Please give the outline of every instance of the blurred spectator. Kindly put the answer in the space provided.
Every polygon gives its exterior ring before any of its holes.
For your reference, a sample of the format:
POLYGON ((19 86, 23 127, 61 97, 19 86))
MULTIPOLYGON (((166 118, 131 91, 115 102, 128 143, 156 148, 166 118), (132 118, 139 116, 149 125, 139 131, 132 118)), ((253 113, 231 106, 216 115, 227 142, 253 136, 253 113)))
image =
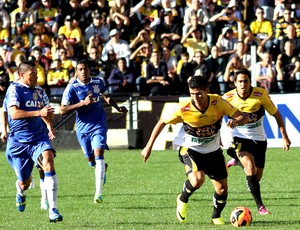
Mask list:
POLYGON ((168 69, 167 64, 163 61, 161 59, 159 51, 154 50, 152 53, 150 61, 147 65, 146 70, 146 82, 149 94, 149 96, 162 95, 168 95, 171 89, 170 86, 170 80, 171 80, 168 75, 168 69))
POLYGON ((117 67, 116 67, 111 71, 110 76, 108 79, 108 84, 109 92, 112 93, 132 92, 136 91, 135 90, 134 79, 135 81, 133 71, 129 68, 127 67, 126 60, 125 58, 119 58, 117 61, 117 67))
POLYGON ((228 27, 224 27, 222 31, 222 34, 220 34, 216 44, 219 49, 220 49, 221 53, 221 55, 227 58, 232 54, 236 52, 236 45, 238 41, 234 36, 233 33, 232 29, 228 27))
POLYGON ((50 89, 50 95, 53 96, 60 96, 62 95, 66 85, 68 84, 70 77, 67 69, 62 68, 62 63, 60 59, 56 59, 52 61, 51 67, 48 71, 47 76, 47 83, 50 89))
POLYGON ((202 51, 206 58, 208 55, 208 47, 206 43, 207 42, 204 42, 202 38, 202 34, 200 26, 199 25, 196 27, 191 27, 185 36, 182 37, 181 42, 186 49, 189 54, 190 58, 191 57, 189 61, 191 61, 194 56, 195 51, 198 50, 202 51), (192 38, 189 38, 190 35, 192 35, 192 38))
POLYGON ((210 53, 211 53, 206 59, 207 64, 211 74, 209 81, 210 83, 211 81, 211 91, 215 93, 219 93, 224 94, 226 89, 223 76, 226 68, 227 61, 220 54, 219 48, 218 47, 214 45, 211 49, 210 53))
POLYGON ((65 34, 61 34, 56 37, 55 36, 52 40, 51 53, 52 59, 55 59, 59 57, 59 50, 62 48, 66 50, 67 52, 67 57, 69 58, 73 58, 74 56, 74 48, 72 44, 68 42, 67 38, 66 38, 65 34))
POLYGON ((177 73, 179 76, 180 85, 179 88, 179 92, 180 94, 189 95, 188 78, 193 75, 194 65, 188 60, 190 59, 189 56, 188 52, 185 50, 180 54, 181 58, 178 63, 177 68, 177 73))
MULTIPOLYGON (((174 23, 173 18, 172 11, 170 10, 166 10, 163 15, 163 19, 159 25, 157 26, 156 31, 157 37, 156 35, 157 40, 159 40, 165 37, 168 37, 171 42, 170 47, 172 50, 175 46, 176 45, 180 45, 182 48, 182 46, 180 43, 181 36, 182 32, 182 25, 177 23, 174 23)), ((179 47, 179 54, 181 50, 179 47)))
POLYGON ((286 51, 278 55, 276 63, 277 79, 278 83, 278 87, 281 93, 292 92, 294 92, 295 88, 295 80, 297 80, 296 85, 296 91, 300 90, 299 79, 300 81, 300 64, 299 57, 297 53, 295 53, 295 49, 294 45, 292 41, 287 41, 284 46, 284 50, 286 51))
POLYGON ((229 28, 232 30, 233 34, 233 35, 236 39, 241 40, 243 39, 243 31, 244 23, 240 20, 234 16, 234 12, 233 12, 232 8, 225 8, 219 13, 213 16, 208 20, 211 22, 218 21, 218 28, 229 28))
POLYGON ((75 18, 78 23, 80 28, 84 31, 85 28, 89 25, 89 21, 87 15, 86 16, 86 11, 80 4, 80 0, 66 0, 65 7, 62 7, 61 10, 61 17, 64 18, 68 15, 70 15, 74 18, 75 18))
POLYGON ((11 14, 11 29, 12 35, 15 35, 17 26, 21 26, 23 31, 28 34, 29 32, 30 34, 32 30, 31 29, 34 23, 34 15, 33 11, 28 8, 27 7, 27 0, 18 0, 17 3, 18 4, 18 8, 14 9, 12 13, 11 14))
POLYGON ((24 42, 22 38, 22 37, 17 36, 13 39, 12 44, 13 45, 12 47, 8 46, 7 45, 5 49, 6 51, 6 56, 5 61, 11 66, 15 65, 15 60, 16 56, 20 54, 24 56, 25 57, 27 57, 26 52, 27 52, 24 48, 24 42))
MULTIPOLYGON (((213 1, 209 1, 207 4, 206 8, 208 13, 208 17, 210 18, 219 13, 222 9, 213 1)), ((211 29, 212 42, 210 42, 214 45, 216 42, 217 38, 219 34, 218 32, 217 23, 214 21, 210 21, 209 19, 208 23, 211 29)))
POLYGON ((58 32, 59 24, 58 25, 60 14, 58 9, 54 7, 52 7, 52 0, 41 0, 42 5, 35 11, 35 22, 37 23, 41 22, 44 24, 46 31, 47 34, 53 35, 58 32))
POLYGON ((10 82, 14 82, 19 80, 18 67, 21 63, 22 62, 26 60, 26 58, 22 55, 20 54, 16 56, 15 60, 15 64, 14 66, 10 66, 5 63, 5 67, 9 75, 9 80, 10 82))
POLYGON ((39 47, 42 51, 42 54, 50 60, 52 59, 51 51, 49 47, 42 41, 42 36, 40 35, 35 35, 34 38, 33 46, 29 48, 29 52, 30 54, 35 47, 39 47))
POLYGON ((58 31, 58 36, 62 35, 63 34, 66 36, 67 40, 68 43, 72 45, 74 49, 74 53, 73 57, 76 59, 80 59, 83 57, 84 51, 84 38, 83 38, 81 29, 77 26, 74 26, 73 19, 69 14, 65 19, 64 22, 64 26, 61 26, 58 31))
POLYGON ((9 45, 10 43, 10 34, 9 29, 5 28, 3 25, 3 20, 4 19, 0 18, 0 47, 3 47, 5 45, 9 45))
POLYGON ((9 14, 4 8, 0 7, 0 17, 3 21, 3 28, 10 29, 11 25, 11 19, 9 14))
POLYGON ((90 75, 93 77, 100 77, 104 78, 104 74, 101 70, 103 63, 103 62, 101 59, 101 51, 99 51, 99 48, 95 46, 92 46, 90 49, 89 55, 87 60, 89 67, 90 71, 90 75))
POLYGON ((139 47, 135 49, 133 53, 131 54, 130 59, 131 67, 132 65, 136 78, 136 87, 139 92, 143 91, 144 90, 140 88, 140 86, 144 81, 144 85, 142 85, 142 88, 145 84, 146 80, 146 69, 147 65, 150 61, 151 56, 153 48, 149 42, 143 42, 139 47))
POLYGON ((182 2, 173 0, 161 0, 159 1, 160 5, 158 7, 162 8, 159 11, 159 16, 162 17, 164 12, 168 10, 169 10, 172 12, 173 20, 175 24, 180 23, 178 24, 182 23, 182 17, 183 17, 182 13, 183 11, 182 2))
POLYGON ((151 40, 150 31, 149 29, 141 29, 138 34, 131 42, 129 46, 132 51, 135 51, 137 47, 139 47, 144 43, 150 43, 152 47, 152 49, 158 49, 158 47, 156 43, 152 38, 151 40))
POLYGON ((296 33, 296 29, 294 25, 293 24, 289 24, 286 28, 286 33, 280 41, 280 51, 283 52, 284 52, 284 45, 286 42, 287 41, 292 41, 294 45, 296 54, 297 53, 299 53, 300 49, 300 35, 297 35, 296 33))
POLYGON ((246 26, 244 30, 244 42, 246 46, 246 52, 248 52, 248 54, 251 50, 251 46, 255 46, 258 47, 261 42, 260 39, 256 38, 254 34, 252 32, 249 26, 246 26))
POLYGON ((123 14, 116 12, 112 14, 114 15, 113 16, 110 22, 110 30, 115 29, 116 29, 119 31, 120 39, 124 40, 129 43, 132 36, 131 37, 132 32, 129 18, 123 14))
POLYGON ((4 61, 1 56, 0 59, 0 96, 3 97, 5 96, 7 89, 10 83, 9 79, 9 75, 5 67, 4 66, 4 61))
POLYGON ((279 19, 277 23, 276 24, 276 33, 275 35, 276 39, 281 40, 286 33, 286 29, 289 24, 293 24, 295 26, 296 32, 296 36, 299 37, 300 37, 300 23, 298 19, 296 18, 292 18, 291 15, 292 11, 291 10, 286 8, 283 12, 283 17, 279 19))
POLYGON ((260 43, 261 46, 265 46, 267 50, 271 51, 269 50, 272 48, 273 42, 272 40, 273 36, 273 26, 271 22, 264 17, 264 11, 262 7, 258 7, 255 12, 256 16, 257 19, 250 24, 250 28, 252 32, 257 39, 259 39, 260 43))
MULTIPOLYGON (((11 37, 11 39, 17 38, 18 37, 22 39, 23 43, 23 47, 26 52, 26 56, 27 55, 29 50, 30 44, 30 39, 27 32, 23 31, 23 27, 21 25, 17 25, 16 27, 16 31, 14 36, 13 34, 11 37)), ((32 39, 32 36, 31 37, 32 39)))
POLYGON ((193 76, 200 76, 206 78, 207 82, 210 78, 211 74, 211 72, 208 65, 207 61, 205 60, 205 56, 202 51, 199 50, 195 51, 194 59, 196 60, 192 63, 194 63, 193 76))
POLYGON ((258 5, 264 10, 265 14, 265 18, 270 21, 273 21, 274 13, 275 4, 273 3, 276 1, 272 0, 258 0, 258 5))
POLYGON ((246 52, 246 46, 243 41, 239 41, 236 46, 236 52, 230 55, 229 60, 231 60, 231 58, 235 56, 239 58, 240 59, 242 64, 245 68, 250 69, 251 67, 251 56, 250 54, 246 52))
POLYGON ((102 60, 105 61, 108 59, 108 51, 113 50, 116 55, 116 58, 120 58, 122 57, 126 58, 127 63, 129 64, 129 59, 131 52, 129 45, 126 41, 119 38, 119 31, 116 29, 114 29, 110 31, 109 35, 110 39, 109 40, 105 45, 102 52, 102 60))
POLYGON ((224 73, 225 91, 226 92, 234 88, 235 88, 234 83, 234 73, 238 70, 242 68, 245 68, 242 64, 240 59, 238 57, 234 57, 227 63, 226 68, 224 73))
POLYGON ((40 23, 35 23, 32 28, 32 32, 33 36, 40 35, 41 35, 41 36, 43 43, 50 47, 52 44, 52 36, 48 35, 46 32, 46 30, 44 25, 41 21, 40 23))
POLYGON ((50 67, 50 61, 44 54, 43 56, 42 49, 39 47, 34 47, 36 48, 32 49, 31 54, 30 52, 31 56, 32 56, 36 59, 36 63, 37 62, 44 68, 45 72, 46 75, 50 67))
POLYGON ((93 47, 97 47, 99 55, 100 54, 102 54, 103 48, 103 46, 99 35, 97 34, 92 35, 89 39, 89 41, 87 45, 87 53, 89 54, 91 52, 91 48, 93 47))
POLYGON ((184 14, 183 21, 184 25, 182 31, 183 29, 183 35, 185 35, 192 25, 191 20, 192 22, 192 16, 197 16, 197 23, 205 28, 206 36, 207 40, 206 41, 209 47, 213 46, 212 45, 212 30, 209 23, 209 17, 208 13, 206 9, 199 0, 191 0, 190 6, 185 9, 184 14))
MULTIPOLYGON (((92 12, 100 14, 103 18, 106 18, 109 14, 109 10, 108 1, 104 0, 82 0, 80 3, 81 6, 85 9, 86 13, 86 15, 92 15, 92 12)), ((107 24, 105 23, 107 22, 103 21, 104 24, 107 24)))
POLYGON ((75 65, 73 63, 71 59, 67 57, 67 50, 64 48, 60 48, 59 50, 59 54, 57 59, 60 59, 61 61, 61 66, 63 69, 67 69, 70 77, 71 79, 74 75, 75 70, 74 67, 75 65))
MULTIPOLYGON (((158 11, 155 7, 152 6, 152 1, 150 0, 142 0, 134 6, 131 10, 131 20, 134 21, 141 21, 147 19, 150 21, 150 28, 154 29, 158 25, 159 25, 161 20, 160 20, 159 16, 158 11)), ((132 23, 132 25, 137 25, 137 23, 132 23)))
POLYGON ((265 52, 260 56, 262 57, 262 61, 257 62, 253 67, 253 71, 254 77, 255 77, 257 82, 257 86, 264 88, 269 92, 274 92, 275 90, 276 73, 275 66, 272 62, 272 56, 269 52, 265 52))
POLYGON ((291 4, 292 0, 276 0, 275 3, 276 5, 274 9, 273 21, 276 22, 281 18, 284 16, 284 10, 287 9, 291 9, 291 4), (277 1, 277 5, 276 3, 277 1))
POLYGON ((107 26, 103 25, 101 15, 98 13, 92 13, 93 22, 85 29, 85 42, 88 43, 90 42, 90 38, 93 36, 95 37, 97 34, 99 37, 99 42, 102 43, 106 43, 109 39, 109 28, 108 30, 107 26))
POLYGON ((177 59, 173 56, 171 56, 169 48, 165 47, 164 46, 162 53, 163 51, 163 55, 162 60, 163 61, 167 64, 168 72, 168 76, 169 76, 172 89, 173 93, 178 92, 179 83, 179 79, 177 73, 177 59))
POLYGON ((33 53, 31 54, 36 55, 34 56, 30 55, 28 58, 29 61, 31 61, 35 62, 37 69, 37 75, 38 79, 37 80, 37 84, 43 88, 47 93, 49 96, 50 92, 49 87, 47 85, 47 81, 45 69, 41 64, 35 57, 35 56, 41 56, 41 53, 38 53, 38 51, 33 51, 33 53))
POLYGON ((107 81, 113 68, 115 68, 117 65, 117 61, 116 52, 115 54, 114 50, 108 50, 107 53, 107 60, 104 61, 101 57, 101 59, 103 62, 101 70, 104 74, 103 79, 104 77, 104 80, 107 84, 107 81))

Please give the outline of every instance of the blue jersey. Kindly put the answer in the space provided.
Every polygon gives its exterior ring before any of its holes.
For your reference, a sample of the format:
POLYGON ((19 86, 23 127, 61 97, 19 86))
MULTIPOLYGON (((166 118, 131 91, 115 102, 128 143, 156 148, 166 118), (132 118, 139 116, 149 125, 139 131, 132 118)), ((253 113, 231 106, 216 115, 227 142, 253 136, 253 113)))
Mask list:
POLYGON ((11 117, 10 113, 9 108, 13 106, 17 106, 20 110, 29 111, 33 111, 40 110, 45 106, 49 105, 49 101, 48 97, 45 92, 42 88, 38 86, 31 88, 26 85, 19 82, 12 82, 7 91, 3 107, 7 110, 8 114, 8 120, 10 131, 9 140, 22 143, 27 143, 34 142, 46 139, 48 140, 48 132, 44 123, 41 117, 33 117, 24 119, 14 120, 11 117))
POLYGON ((84 100, 89 94, 92 94, 94 102, 88 106, 83 106, 77 109, 76 110, 76 132, 84 133, 88 133, 97 129, 101 129, 106 130, 107 128, 107 124, 105 112, 102 106, 101 99, 101 94, 107 94, 107 89, 102 79, 98 78, 91 78, 90 82, 86 84, 83 83, 77 79, 72 82, 68 84, 63 94, 61 104, 66 106, 79 103, 79 102, 84 100))

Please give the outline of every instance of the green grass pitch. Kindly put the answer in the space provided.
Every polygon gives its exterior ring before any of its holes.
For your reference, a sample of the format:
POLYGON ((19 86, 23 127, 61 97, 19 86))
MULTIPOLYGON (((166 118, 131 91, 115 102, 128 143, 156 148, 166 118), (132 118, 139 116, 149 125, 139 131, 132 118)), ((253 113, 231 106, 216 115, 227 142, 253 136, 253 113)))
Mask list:
MULTIPOLYGON (((35 188, 27 191, 27 204, 25 212, 19 214, 15 205, 15 176, 7 162, 3 152, 0 156, 0 229, 151 229, 233 229, 229 222, 230 212, 237 206, 247 206, 253 213, 253 224, 247 229, 300 229, 300 167, 299 148, 291 148, 290 152, 285 152, 280 149, 268 149, 265 172, 261 184, 262 197, 267 208, 271 211, 271 215, 265 216, 258 215, 252 198, 246 187, 245 175, 239 167, 233 167, 229 169, 229 193, 227 205, 221 215, 227 222, 225 226, 212 226, 211 221, 213 188, 208 178, 202 187, 190 198, 187 221, 184 225, 178 222, 175 214, 176 206, 176 196, 180 193, 185 177, 184 170, 177 156, 177 152, 172 150, 158 151, 153 151, 148 163, 144 164, 140 155, 140 150, 117 150, 113 149, 105 153, 105 158, 109 166, 107 174, 107 183, 104 188, 104 203, 100 205, 93 204, 94 188, 94 170, 88 166, 87 162, 80 150, 68 151, 58 151, 56 161, 56 169, 59 182, 58 207, 64 218, 63 222, 53 224, 49 223, 47 211, 40 210, 40 194, 38 174, 34 168, 35 188)), ((225 157, 229 159, 224 150, 225 157)))

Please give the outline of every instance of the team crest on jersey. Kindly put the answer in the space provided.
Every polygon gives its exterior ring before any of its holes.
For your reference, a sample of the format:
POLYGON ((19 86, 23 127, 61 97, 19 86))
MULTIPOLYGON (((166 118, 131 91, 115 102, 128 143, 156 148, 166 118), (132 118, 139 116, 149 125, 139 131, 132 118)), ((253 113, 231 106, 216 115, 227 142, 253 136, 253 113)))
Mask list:
POLYGON ((258 92, 254 92, 253 95, 259 97, 263 96, 262 95, 262 93, 258 92))
POLYGON ((182 108, 181 107, 181 112, 188 111, 192 108, 190 106, 186 106, 182 108))
POLYGON ((100 90, 99 85, 94 85, 92 86, 94 91, 94 92, 98 94, 99 92, 100 94, 100 90))
POLYGON ((34 92, 36 93, 33 93, 32 98, 33 96, 33 100, 36 100, 34 101, 38 100, 38 93, 34 92))
POLYGON ((217 100, 215 100, 211 102, 212 105, 216 105, 217 104, 217 100))

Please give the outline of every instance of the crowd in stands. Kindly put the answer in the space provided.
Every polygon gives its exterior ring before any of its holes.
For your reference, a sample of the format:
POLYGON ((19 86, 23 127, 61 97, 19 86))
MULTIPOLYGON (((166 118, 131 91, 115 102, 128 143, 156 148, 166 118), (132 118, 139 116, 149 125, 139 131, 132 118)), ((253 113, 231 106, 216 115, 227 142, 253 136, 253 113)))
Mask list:
POLYGON ((75 78, 74 69, 78 60, 88 59, 92 77, 102 77, 111 93, 119 93, 138 92, 142 95, 188 95, 187 78, 192 75, 206 78, 210 82, 211 92, 223 94, 233 87, 233 72, 244 66, 252 71, 259 86, 265 88, 271 93, 300 92, 300 1, 294 0, 167 0, 21 0, 7 0, 0 3, 0 95, 4 95, 10 83, 18 79, 17 65, 24 60, 31 60, 36 63, 38 72, 38 83, 51 96, 61 95, 66 85, 75 78), (256 64, 252 64, 251 47, 256 46, 256 64))

